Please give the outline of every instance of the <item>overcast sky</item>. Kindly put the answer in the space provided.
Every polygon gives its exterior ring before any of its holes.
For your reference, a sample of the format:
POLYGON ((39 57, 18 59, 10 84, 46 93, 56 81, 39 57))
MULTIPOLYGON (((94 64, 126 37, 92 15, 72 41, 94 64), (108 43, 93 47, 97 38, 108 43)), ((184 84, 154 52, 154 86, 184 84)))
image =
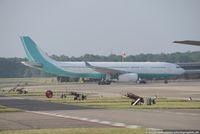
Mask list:
POLYGON ((171 43, 175 40, 183 40, 187 39, 196 40, 200 40, 200 0, 118 0, 0 0, 0 57, 25 57, 25 53, 19 38, 20 36, 27 35, 31 37, 39 46, 42 49, 50 55, 54 54, 59 55, 63 54, 69 56, 80 56, 86 54, 109 55, 110 53, 119 54, 125 52, 129 55, 134 55, 142 53, 167 53, 193 51, 200 51, 200 47, 195 46, 181 45, 171 43))

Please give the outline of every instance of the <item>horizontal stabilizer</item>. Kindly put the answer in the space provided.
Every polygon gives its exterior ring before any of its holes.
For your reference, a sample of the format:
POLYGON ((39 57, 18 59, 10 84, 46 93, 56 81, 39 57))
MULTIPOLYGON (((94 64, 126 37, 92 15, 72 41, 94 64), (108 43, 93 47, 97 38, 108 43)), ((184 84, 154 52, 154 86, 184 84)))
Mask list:
POLYGON ((44 66, 41 64, 39 64, 35 62, 29 61, 22 61, 21 63, 25 65, 26 66, 33 67, 39 69, 40 69, 44 66))

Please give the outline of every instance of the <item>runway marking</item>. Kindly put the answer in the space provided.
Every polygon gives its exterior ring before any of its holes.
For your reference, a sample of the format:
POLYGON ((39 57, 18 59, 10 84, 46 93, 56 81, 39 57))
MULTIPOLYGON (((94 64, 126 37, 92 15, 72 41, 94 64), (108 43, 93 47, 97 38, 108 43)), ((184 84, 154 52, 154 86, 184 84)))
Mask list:
POLYGON ((17 99, 21 100, 25 98, 19 97, 0 97, 0 100, 10 100, 17 99))
POLYGON ((142 128, 140 126, 136 125, 127 125, 126 128, 142 128))
POLYGON ((107 121, 101 121, 98 123, 105 124, 111 125, 111 122, 107 121))
POLYGON ((119 127, 125 127, 127 125, 124 123, 115 123, 111 125, 119 127))
POLYGON ((177 112, 173 111, 175 112, 171 111, 167 111, 155 110, 155 112, 157 112, 162 113, 160 112, 164 113, 163 112, 167 114, 171 114, 184 115, 188 115, 195 116, 199 116, 200 114, 196 113, 187 113, 177 112))
POLYGON ((99 120, 97 119, 91 119, 87 121, 94 122, 99 122, 99 120))
POLYGON ((159 132, 159 133, 163 131, 162 129, 152 128, 146 128, 153 131, 159 132))
POLYGON ((82 120, 78 117, 74 116, 69 116, 68 118, 78 120, 82 120))
POLYGON ((73 119, 77 120, 90 122, 97 123, 105 125, 108 125, 116 127, 131 128, 142 128, 141 126, 135 125, 130 125, 130 124, 128 125, 124 123, 120 122, 116 122, 106 121, 104 120, 102 121, 98 119, 91 119, 84 117, 71 116, 58 114, 51 113, 38 111, 25 111, 28 112, 36 114, 39 114, 51 116, 65 118, 69 119, 73 119))
POLYGON ((164 113, 170 114, 183 115, 197 116, 199 116, 200 114, 191 113, 187 113, 175 112, 168 111, 164 111, 164 113))
POLYGON ((80 118, 80 120, 85 121, 89 121, 89 119, 87 118, 80 118))

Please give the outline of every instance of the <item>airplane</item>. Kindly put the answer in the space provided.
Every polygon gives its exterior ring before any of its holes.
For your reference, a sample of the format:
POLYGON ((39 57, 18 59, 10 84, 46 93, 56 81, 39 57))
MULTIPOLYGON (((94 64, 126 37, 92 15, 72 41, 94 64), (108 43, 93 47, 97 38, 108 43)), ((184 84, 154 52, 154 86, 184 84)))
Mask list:
POLYGON ((182 41, 174 41, 173 43, 185 44, 189 45, 193 45, 200 46, 200 41, 188 40, 184 40, 182 41))
MULTIPOLYGON (((200 74, 200 62, 193 62, 189 63, 176 63, 185 70, 185 74, 187 75, 191 75, 192 76, 200 74)), ((173 41, 173 43, 176 43, 189 45, 200 46, 200 41, 190 40, 185 40, 181 41, 173 41)))
POLYGON ((59 77, 85 78, 90 78, 99 80, 98 84, 101 85, 106 85, 104 84, 110 85, 112 81, 113 82, 136 82, 141 81, 147 79, 163 79, 174 78, 184 73, 186 71, 178 65, 176 64, 164 62, 89 62, 85 61, 81 62, 62 62, 56 61, 50 58, 46 53, 42 51, 30 37, 26 36, 24 36, 20 37, 20 38, 27 56, 28 61, 24 61, 21 63, 27 66, 39 69, 51 74, 53 74, 59 77))

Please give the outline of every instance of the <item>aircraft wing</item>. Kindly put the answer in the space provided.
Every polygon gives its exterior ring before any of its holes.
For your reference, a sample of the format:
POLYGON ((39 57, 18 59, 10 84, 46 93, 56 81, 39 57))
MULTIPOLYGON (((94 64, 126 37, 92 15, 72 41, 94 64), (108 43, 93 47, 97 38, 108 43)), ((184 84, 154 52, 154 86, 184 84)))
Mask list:
POLYGON ((200 46, 200 41, 186 40, 182 41, 174 41, 173 43, 185 44, 192 45, 200 46))
POLYGON ((92 69, 97 72, 104 74, 115 75, 113 76, 126 73, 130 73, 125 71, 114 69, 109 68, 105 67, 102 67, 94 66, 85 61, 84 61, 86 66, 92 69))
POLYGON ((200 74, 200 69, 195 69, 197 70, 185 70, 185 74, 200 74))

